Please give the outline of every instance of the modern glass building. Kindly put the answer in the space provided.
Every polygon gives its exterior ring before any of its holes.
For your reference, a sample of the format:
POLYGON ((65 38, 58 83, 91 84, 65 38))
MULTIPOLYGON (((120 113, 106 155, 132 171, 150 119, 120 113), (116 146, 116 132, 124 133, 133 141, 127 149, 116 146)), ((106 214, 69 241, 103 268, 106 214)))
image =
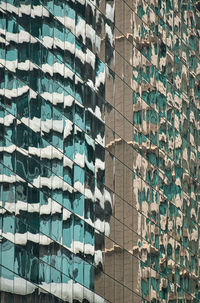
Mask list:
POLYGON ((196 0, 27 0, 0 0, 0 302, 5 303, 163 303, 196 303, 200 301, 200 145, 200 6, 196 0))

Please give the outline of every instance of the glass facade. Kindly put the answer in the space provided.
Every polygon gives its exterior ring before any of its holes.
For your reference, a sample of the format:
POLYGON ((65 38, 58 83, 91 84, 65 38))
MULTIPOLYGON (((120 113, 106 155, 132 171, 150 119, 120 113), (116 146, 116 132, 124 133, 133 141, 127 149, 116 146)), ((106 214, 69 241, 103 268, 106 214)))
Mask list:
POLYGON ((200 3, 193 0, 24 0, 0 0, 0 303, 34 303, 38 302, 99 303, 197 303, 200 299, 199 249, 200 241, 200 211, 199 207, 200 179, 200 127, 199 123, 200 113, 200 3))

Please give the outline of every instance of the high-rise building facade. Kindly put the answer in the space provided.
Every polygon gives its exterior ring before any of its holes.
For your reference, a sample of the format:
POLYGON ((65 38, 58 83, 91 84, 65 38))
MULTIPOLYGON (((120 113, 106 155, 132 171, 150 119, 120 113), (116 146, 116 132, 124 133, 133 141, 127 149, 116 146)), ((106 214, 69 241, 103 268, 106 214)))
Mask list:
POLYGON ((200 211, 199 207, 200 179, 200 123, 200 10, 199 2, 191 0, 54 0, 0 0, 0 303, 68 302, 73 303, 149 303, 195 303, 200 301, 200 241, 200 211))

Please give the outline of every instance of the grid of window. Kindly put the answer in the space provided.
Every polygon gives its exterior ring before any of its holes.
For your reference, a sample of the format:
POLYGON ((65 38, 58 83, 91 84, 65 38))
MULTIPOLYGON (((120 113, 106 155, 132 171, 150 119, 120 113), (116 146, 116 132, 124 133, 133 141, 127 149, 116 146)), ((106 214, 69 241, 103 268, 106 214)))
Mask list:
MULTIPOLYGON (((96 53, 105 50, 105 41, 101 42, 101 33, 109 30, 113 24, 101 19, 104 18, 91 1, 10 1, 0 1, 0 102, 0 125, 1 129, 0 150, 1 219, 0 223, 1 237, 1 270, 0 275, 1 303, 16 300, 56 301, 81 302, 103 302, 104 300, 95 290, 95 271, 102 270, 102 248, 104 244, 104 234, 109 234, 109 219, 112 207, 111 193, 105 186, 105 83, 106 75, 105 64, 96 53)), ((109 37, 106 37, 107 49, 109 50, 109 37)))
POLYGON ((158 1, 134 0, 23 0, 0 0, 0 215, 0 280, 1 302, 77 302, 138 303, 145 302, 180 303, 199 302, 199 225, 200 221, 199 200, 200 179, 199 160, 200 135, 198 122, 200 114, 199 100, 200 32, 200 14, 196 0, 162 0, 158 1))
POLYGON ((194 1, 115 1, 115 75, 113 79, 114 97, 108 100, 113 106, 106 123, 114 132, 106 129, 106 147, 110 154, 106 163, 115 178, 110 178, 106 170, 106 185, 114 192, 113 215, 110 222, 111 230, 105 253, 105 269, 110 277, 114 277, 120 285, 110 282, 105 298, 111 302, 199 302, 199 161, 199 70, 199 22, 200 14, 194 1))

